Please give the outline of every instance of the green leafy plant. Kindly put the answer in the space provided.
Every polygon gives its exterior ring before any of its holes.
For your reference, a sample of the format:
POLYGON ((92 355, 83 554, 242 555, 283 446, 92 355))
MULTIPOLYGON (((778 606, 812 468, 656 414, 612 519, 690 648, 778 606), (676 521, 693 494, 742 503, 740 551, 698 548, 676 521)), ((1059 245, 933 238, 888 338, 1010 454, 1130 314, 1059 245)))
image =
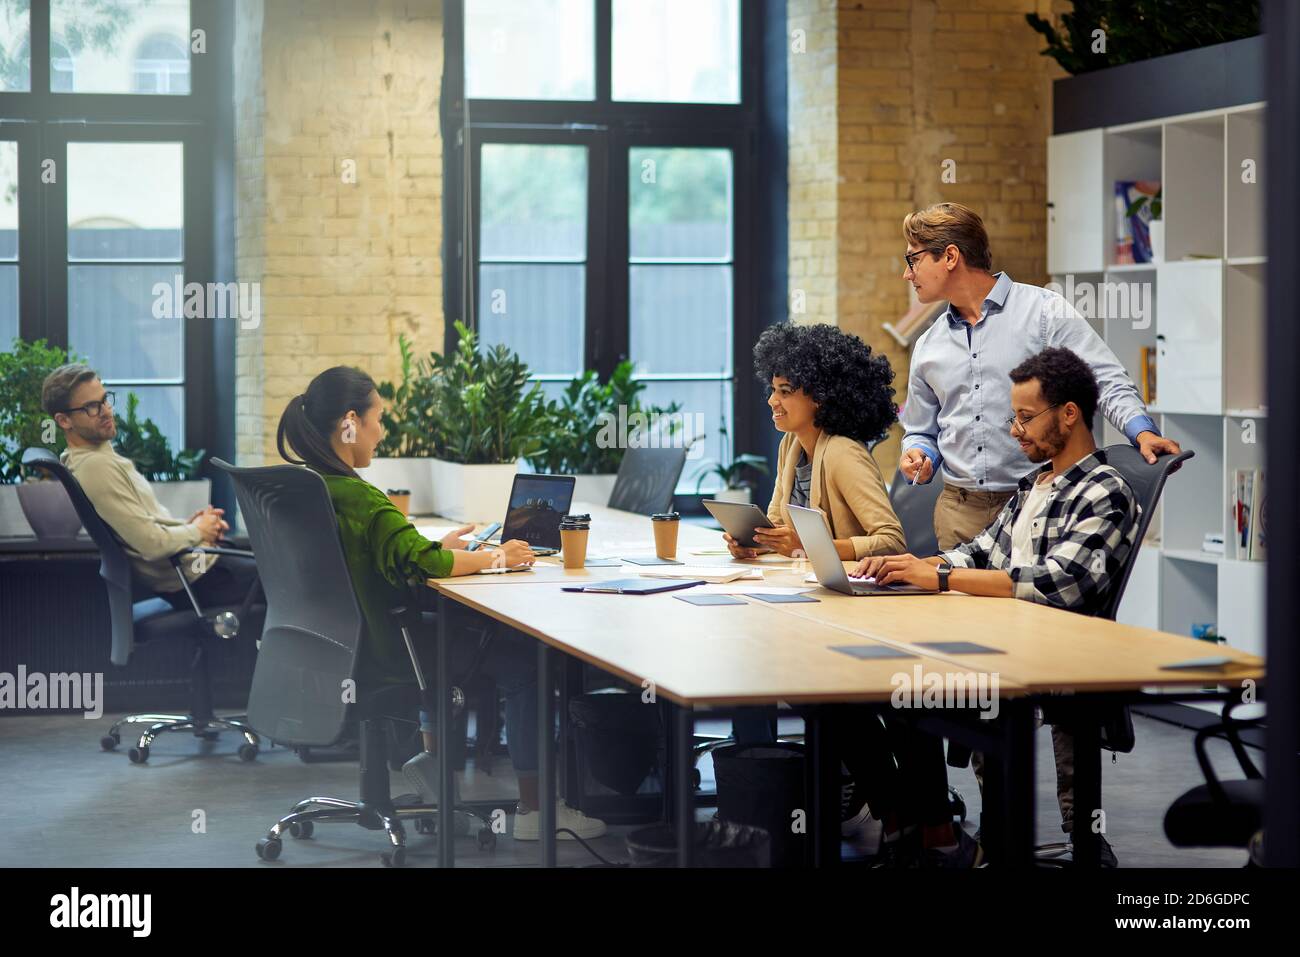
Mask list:
POLYGON ((433 453, 431 438, 432 392, 428 378, 422 374, 422 363, 415 359, 411 344, 404 334, 399 334, 400 364, 400 379, 396 384, 386 381, 378 384, 377 391, 388 405, 381 417, 385 430, 385 437, 376 448, 375 455, 379 457, 392 458, 430 457, 433 453))
MULTIPOLYGON (((760 455, 746 453, 734 457, 728 462, 718 462, 700 472, 697 483, 696 494, 700 494, 705 481, 712 476, 717 476, 722 482, 725 489, 753 488, 756 482, 751 478, 747 480, 744 476, 747 471, 757 472, 765 476, 771 475, 767 458, 760 455)), ((724 449, 728 447, 728 431, 725 425, 719 429, 724 449)))
POLYGON ((463 464, 502 464, 543 454, 554 429, 554 419, 539 383, 529 383, 529 369, 519 356, 501 343, 480 351, 476 334, 459 321, 454 324, 458 335, 457 348, 449 354, 430 353, 418 391, 420 426, 426 428, 432 452, 441 460, 463 464))
POLYGON ((151 420, 138 418, 139 397, 134 393, 128 393, 125 419, 120 415, 114 414, 117 430, 114 446, 118 453, 131 460, 144 478, 151 482, 174 481, 187 481, 196 479, 205 456, 205 450, 184 450, 173 455, 168 439, 151 420))
MULTIPOLYGON (((639 398, 646 385, 633 378, 634 364, 626 359, 617 365, 607 381, 602 383, 594 369, 570 380, 558 401, 550 404, 550 412, 553 419, 553 431, 543 453, 530 457, 530 464, 540 472, 580 475, 617 473, 626 449, 620 443, 601 442, 600 435, 607 421, 620 419, 620 406, 624 411, 624 421, 635 421, 632 417, 671 414, 681 409, 677 402, 667 407, 644 407, 639 398)), ((675 423, 670 423, 669 435, 675 432, 675 423)))
POLYGON ((1149 201, 1152 220, 1161 220, 1162 208, 1162 188, 1153 196, 1142 194, 1136 197, 1126 208, 1125 217, 1129 218, 1135 216, 1149 201))
POLYGON ((26 448, 40 446, 48 447, 57 452, 66 447, 63 431, 54 426, 41 406, 41 390, 45 378, 59 366, 80 359, 55 346, 49 346, 44 339, 31 342, 15 339, 10 351, 0 353, 0 484, 14 484, 23 480, 21 457, 26 448))
POLYGON ((1072 75, 1253 36, 1260 33, 1260 5, 1258 0, 1073 0, 1073 11, 1062 14, 1058 25, 1036 13, 1025 14, 1026 22, 1048 42, 1041 55, 1050 56, 1072 75))

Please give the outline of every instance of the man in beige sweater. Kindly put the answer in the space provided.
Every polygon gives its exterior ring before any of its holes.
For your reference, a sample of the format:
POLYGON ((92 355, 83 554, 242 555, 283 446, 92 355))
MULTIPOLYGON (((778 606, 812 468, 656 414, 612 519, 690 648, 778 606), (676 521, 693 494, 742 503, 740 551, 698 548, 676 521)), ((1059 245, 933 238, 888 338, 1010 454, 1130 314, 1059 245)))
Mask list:
MULTIPOLYGON (((189 601, 170 557, 197 547, 216 545, 230 526, 223 520, 223 510, 209 505, 184 521, 175 518, 158 502, 150 486, 131 461, 116 453, 111 443, 116 434, 112 397, 93 370, 82 364, 67 364, 53 371, 42 384, 42 406, 64 433, 68 444, 61 460, 74 475, 102 519, 124 545, 138 579, 178 609, 189 607, 189 601)), ((217 556, 195 551, 180 562, 181 569, 202 607, 241 604, 257 580, 253 562, 234 560, 217 565, 217 556)))

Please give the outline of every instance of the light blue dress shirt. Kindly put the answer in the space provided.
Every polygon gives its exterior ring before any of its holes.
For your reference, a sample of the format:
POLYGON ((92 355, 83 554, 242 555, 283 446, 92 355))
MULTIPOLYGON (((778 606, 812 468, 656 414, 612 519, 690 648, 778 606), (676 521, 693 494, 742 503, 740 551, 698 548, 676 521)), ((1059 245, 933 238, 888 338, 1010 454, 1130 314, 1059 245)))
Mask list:
POLYGON ((1005 424, 1012 414, 1009 372, 1027 358, 1051 346, 1068 348, 1088 363, 1096 377, 1100 392, 1098 411, 1133 442, 1141 431, 1158 432, 1126 370, 1088 323, 1062 296, 1045 288, 1014 282, 1002 271, 982 305, 980 318, 972 327, 950 304, 913 347, 907 398, 901 419, 905 432, 902 449, 921 448, 947 484, 976 491, 1002 492, 1015 490, 1021 477, 1038 467, 1027 459, 1005 424))

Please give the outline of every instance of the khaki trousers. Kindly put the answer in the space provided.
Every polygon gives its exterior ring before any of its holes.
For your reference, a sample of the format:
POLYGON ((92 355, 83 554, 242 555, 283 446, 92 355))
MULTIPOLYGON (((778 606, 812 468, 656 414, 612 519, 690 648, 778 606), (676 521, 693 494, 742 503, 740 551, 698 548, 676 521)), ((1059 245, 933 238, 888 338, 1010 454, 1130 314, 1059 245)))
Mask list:
MULTIPOLYGON (((934 525, 939 548, 946 551, 971 540, 994 521, 1014 492, 982 492, 946 485, 934 509, 934 525)), ((1057 793, 1063 830, 1068 833, 1072 830, 1074 760, 1073 737, 1062 728, 1051 726, 1057 780, 1057 793)), ((972 768, 982 792, 984 764, 982 753, 975 751, 972 755, 972 768)))

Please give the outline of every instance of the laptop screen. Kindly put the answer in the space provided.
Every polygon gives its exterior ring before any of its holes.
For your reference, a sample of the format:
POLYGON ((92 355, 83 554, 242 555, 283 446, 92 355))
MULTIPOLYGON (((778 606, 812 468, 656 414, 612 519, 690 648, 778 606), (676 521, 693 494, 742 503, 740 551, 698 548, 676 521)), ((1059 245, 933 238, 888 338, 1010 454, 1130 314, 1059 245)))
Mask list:
POLYGON ((575 480, 572 476, 520 474, 515 477, 500 540, 522 539, 531 546, 560 549, 559 521, 570 509, 575 480))

